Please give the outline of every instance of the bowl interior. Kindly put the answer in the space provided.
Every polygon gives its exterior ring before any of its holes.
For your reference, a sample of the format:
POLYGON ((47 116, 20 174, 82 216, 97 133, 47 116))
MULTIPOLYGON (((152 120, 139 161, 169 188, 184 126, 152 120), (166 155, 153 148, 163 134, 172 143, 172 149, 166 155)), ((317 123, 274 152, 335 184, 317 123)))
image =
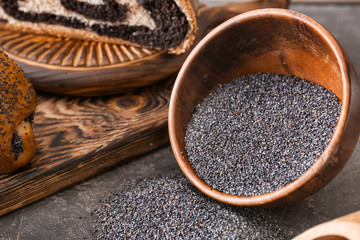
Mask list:
POLYGON ((199 181, 192 170, 186 155, 184 140, 186 129, 197 104, 220 84, 229 82, 237 77, 259 72, 265 73, 269 72, 297 76, 319 84, 330 90, 342 101, 344 96, 344 81, 336 52, 313 22, 308 18, 291 10, 259 10, 240 15, 228 21, 210 33, 192 52, 184 64, 178 76, 172 95, 169 120, 170 136, 177 140, 172 142, 174 153, 182 169, 189 172, 185 173, 190 180, 199 181))

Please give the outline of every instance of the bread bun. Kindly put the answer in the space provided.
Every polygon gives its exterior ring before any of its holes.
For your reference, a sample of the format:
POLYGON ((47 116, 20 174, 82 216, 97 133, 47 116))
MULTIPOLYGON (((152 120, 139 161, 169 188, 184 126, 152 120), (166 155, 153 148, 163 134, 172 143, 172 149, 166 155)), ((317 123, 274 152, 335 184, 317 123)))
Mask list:
POLYGON ((34 136, 31 125, 36 104, 36 94, 34 89, 18 65, 14 62, 4 53, 0 50, 0 108, 1 106, 0 119, 1 124, 0 127, 0 173, 8 173, 24 166, 34 157, 36 149, 34 136))

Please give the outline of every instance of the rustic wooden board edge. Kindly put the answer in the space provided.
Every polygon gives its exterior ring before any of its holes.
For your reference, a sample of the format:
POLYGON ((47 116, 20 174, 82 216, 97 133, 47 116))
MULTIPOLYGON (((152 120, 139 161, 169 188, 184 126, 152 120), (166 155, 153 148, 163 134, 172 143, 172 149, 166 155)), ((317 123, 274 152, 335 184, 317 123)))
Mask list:
POLYGON ((167 126, 168 103, 174 78, 170 78, 156 85, 139 90, 132 93, 116 96, 84 98, 78 97, 44 96, 40 95, 39 102, 34 122, 34 130, 38 143, 38 149, 34 159, 28 166, 13 173, 0 175, 0 216, 8 213, 56 192, 62 190, 103 172, 129 160, 165 145, 169 142, 167 126), (100 120, 104 121, 97 126, 89 126, 100 120))
POLYGON ((138 156, 140 156, 167 144, 168 144, 167 123, 166 126, 162 126, 157 129, 155 129, 149 134, 133 141, 129 141, 118 143, 103 149, 99 155, 94 159, 89 158, 89 162, 80 162, 71 166, 71 169, 63 169, 55 176, 44 176, 39 180, 41 184, 33 184, 25 190, 21 189, 14 190, 11 195, 3 196, 1 198, 5 197, 12 200, 8 202, 2 203, 0 209, 0 216, 11 212, 36 201, 81 182, 128 161, 138 156), (147 143, 151 141, 151 145, 147 143), (53 187, 50 190, 49 187, 53 187))

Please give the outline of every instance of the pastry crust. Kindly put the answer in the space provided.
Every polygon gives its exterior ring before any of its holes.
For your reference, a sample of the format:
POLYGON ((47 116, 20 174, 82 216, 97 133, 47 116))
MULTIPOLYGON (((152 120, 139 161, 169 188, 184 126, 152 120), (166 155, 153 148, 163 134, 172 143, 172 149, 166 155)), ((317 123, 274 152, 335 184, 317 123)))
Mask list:
POLYGON ((177 49, 170 49, 170 52, 177 54, 179 54, 185 52, 191 45, 195 39, 195 37, 197 29, 197 24, 196 11, 197 7, 199 4, 198 0, 187 1, 181 0, 175 0, 176 3, 177 1, 178 6, 180 6, 186 14, 187 15, 187 19, 190 25, 190 30, 188 33, 186 38, 182 43, 177 49))
MULTIPOLYGON (((14 31, 35 33, 38 34, 45 34, 85 40, 129 45, 159 49, 163 50, 165 49, 170 53, 179 54, 186 51, 194 41, 197 28, 196 15, 193 6, 196 6, 198 0, 169 0, 169 2, 174 2, 179 8, 181 12, 185 15, 187 23, 189 26, 186 35, 180 43, 178 43, 174 46, 167 46, 163 47, 154 45, 153 47, 151 42, 144 44, 116 37, 110 37, 103 34, 100 35, 89 27, 83 28, 75 28, 57 24, 52 24, 41 22, 34 22, 19 20, 8 14, 4 9, 4 0, 0 0, 2 8, 0 8, 0 28, 14 31)), ((100 22, 102 26, 117 26, 116 23, 112 23, 101 21, 100 22)), ((149 0, 133 0, 131 1, 144 2, 149 2, 149 0)), ((91 19, 86 20, 94 22, 97 20, 91 19)), ((129 33, 133 35, 139 34, 136 32, 129 33)), ((159 28, 159 22, 154 28, 159 28)), ((85 19, 82 15, 80 19, 85 19)), ((31 0, 36 2, 38 0, 31 0)), ((145 4, 151 5, 147 3, 142 3, 145 4)), ((165 39, 160 41, 166 41, 165 39)))
POLYGON ((33 158, 36 150, 35 140, 31 125, 32 120, 32 116, 35 110, 36 102, 36 94, 34 89, 18 65, 8 58, 6 54, 0 51, 0 95, 1 107, 0 120, 1 124, 0 133, 0 173, 8 173, 24 166, 33 158))

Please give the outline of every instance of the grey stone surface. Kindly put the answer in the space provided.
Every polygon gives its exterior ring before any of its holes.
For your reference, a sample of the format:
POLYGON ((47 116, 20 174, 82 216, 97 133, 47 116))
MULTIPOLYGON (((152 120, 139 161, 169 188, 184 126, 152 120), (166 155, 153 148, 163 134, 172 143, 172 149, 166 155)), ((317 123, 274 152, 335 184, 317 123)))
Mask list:
MULTIPOLYGON (((63 239, 95 239, 94 216, 90 214, 100 206, 100 202, 112 192, 120 191, 136 181, 156 173, 166 175, 180 171, 169 146, 165 147, 129 162, 89 180, 59 192, 8 214, 0 217, 0 239, 27 239, 31 240, 46 239, 63 239)), ((358 144, 350 160, 343 170, 331 183, 314 195, 300 202, 284 207, 270 210, 278 220, 278 224, 285 230, 298 234, 315 225, 352 212, 360 210, 360 184, 358 180, 360 175, 360 144, 358 144)), ((360 19, 360 4, 321 4, 317 5, 301 4, 293 4, 289 8, 305 14, 316 20, 326 27, 338 40, 347 52, 358 74, 360 74, 360 19)))

